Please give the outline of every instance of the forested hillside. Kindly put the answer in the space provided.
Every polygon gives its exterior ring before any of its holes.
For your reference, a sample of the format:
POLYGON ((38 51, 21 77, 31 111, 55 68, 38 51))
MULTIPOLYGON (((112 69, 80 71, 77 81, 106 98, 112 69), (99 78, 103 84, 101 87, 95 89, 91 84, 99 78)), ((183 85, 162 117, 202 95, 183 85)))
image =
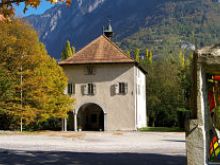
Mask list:
POLYGON ((112 24, 115 34, 114 40, 120 44, 125 50, 138 47, 143 50, 147 47, 154 50, 155 54, 163 54, 164 51, 174 51, 176 48, 181 46, 189 48, 193 48, 195 43, 197 42, 198 47, 218 42, 220 26, 219 22, 220 18, 220 4, 212 0, 140 0, 136 1, 132 0, 92 0, 88 1, 78 0, 74 0, 70 9, 63 5, 58 5, 39 16, 31 16, 26 18, 36 29, 39 33, 41 41, 45 43, 48 50, 51 55, 58 59, 67 39, 78 49, 98 36, 102 33, 102 26, 108 22, 108 18, 112 20, 112 24))
POLYGON ((167 1, 165 5, 160 6, 159 10, 161 14, 158 16, 153 16, 146 18, 144 27, 141 27, 139 31, 123 39, 119 44, 125 49, 140 48, 143 50, 147 47, 153 50, 155 54, 164 54, 177 52, 179 51, 175 51, 180 48, 195 49, 195 47, 201 47, 219 42, 220 36, 218 32, 220 29, 220 4, 216 2, 209 0, 189 0, 185 1, 177 0, 167 1))

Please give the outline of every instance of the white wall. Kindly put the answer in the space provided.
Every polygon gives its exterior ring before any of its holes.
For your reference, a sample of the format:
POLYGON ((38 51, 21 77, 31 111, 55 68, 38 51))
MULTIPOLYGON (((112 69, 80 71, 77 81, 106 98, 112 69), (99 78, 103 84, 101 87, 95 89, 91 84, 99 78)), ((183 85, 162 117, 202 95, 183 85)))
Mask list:
POLYGON ((137 128, 139 128, 146 127, 147 123, 146 114, 146 77, 144 73, 137 67, 136 68, 136 124, 137 128))
POLYGON ((84 70, 86 65, 71 65, 63 66, 65 72, 70 82, 76 84, 75 89, 76 93, 72 97, 76 98, 75 108, 76 114, 78 109, 83 105, 87 103, 94 103, 100 106, 104 110, 105 116, 105 130, 136 130, 135 113, 135 99, 134 70, 135 69, 134 64, 99 64, 95 65, 96 70, 96 75, 85 75, 84 70), (128 83, 128 93, 125 95, 111 95, 111 86, 119 82, 124 82, 128 83), (81 90, 81 86, 90 82, 96 84, 96 96, 83 96, 81 90))

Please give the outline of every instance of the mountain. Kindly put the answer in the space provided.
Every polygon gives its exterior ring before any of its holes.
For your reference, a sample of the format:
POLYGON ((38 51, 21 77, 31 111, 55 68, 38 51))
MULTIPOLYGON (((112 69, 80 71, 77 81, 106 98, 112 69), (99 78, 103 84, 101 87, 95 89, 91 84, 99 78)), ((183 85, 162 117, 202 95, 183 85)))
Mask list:
POLYGON ((48 53, 58 59, 66 41, 69 40, 78 49, 79 49, 92 40, 102 34, 102 27, 107 24, 110 18, 115 34, 114 39, 124 50, 139 47, 142 51, 147 47, 154 50, 155 53, 162 54, 161 50, 175 49, 183 45, 189 45, 192 49, 196 43, 200 46, 217 42, 218 42, 220 26, 218 22, 220 21, 220 17, 219 13, 220 9, 220 4, 215 0, 72 0, 72 4, 69 8, 64 5, 58 5, 50 9, 41 15, 33 15, 25 18, 38 32, 41 40, 46 46, 48 53))

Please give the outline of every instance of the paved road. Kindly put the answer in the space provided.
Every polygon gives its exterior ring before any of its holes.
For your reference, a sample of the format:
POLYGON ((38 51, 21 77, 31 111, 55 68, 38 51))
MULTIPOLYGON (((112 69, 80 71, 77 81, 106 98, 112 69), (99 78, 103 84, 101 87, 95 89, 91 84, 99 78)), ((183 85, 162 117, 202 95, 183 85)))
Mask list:
POLYGON ((90 132, 68 133, 50 132, 34 134, 17 134, 9 132, 0 133, 0 164, 9 165, 36 165, 40 164, 57 165, 65 165, 63 164, 72 165, 186 165, 185 148, 185 142, 184 133, 153 133, 149 132, 145 133, 139 132, 107 132, 103 133, 99 132, 90 132))

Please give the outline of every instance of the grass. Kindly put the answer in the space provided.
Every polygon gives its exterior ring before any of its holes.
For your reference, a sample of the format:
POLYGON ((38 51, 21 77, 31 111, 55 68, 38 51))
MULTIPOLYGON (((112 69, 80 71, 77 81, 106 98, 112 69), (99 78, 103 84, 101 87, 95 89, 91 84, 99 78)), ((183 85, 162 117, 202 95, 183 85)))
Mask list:
POLYGON ((144 132, 185 132, 183 131, 185 130, 178 127, 146 127, 139 129, 139 131, 144 132))

